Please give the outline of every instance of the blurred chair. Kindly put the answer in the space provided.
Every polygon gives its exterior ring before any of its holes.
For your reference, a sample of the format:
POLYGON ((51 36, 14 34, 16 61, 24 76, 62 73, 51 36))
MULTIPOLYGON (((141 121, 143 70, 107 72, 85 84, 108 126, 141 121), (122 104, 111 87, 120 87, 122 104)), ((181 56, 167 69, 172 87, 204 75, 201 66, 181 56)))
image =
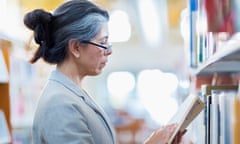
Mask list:
POLYGON ((136 118, 132 117, 127 112, 123 111, 118 111, 118 116, 122 118, 122 123, 116 124, 115 126, 117 137, 118 143, 121 144, 137 144, 139 143, 137 139, 137 134, 141 132, 143 130, 145 123, 144 119, 140 118, 136 118))

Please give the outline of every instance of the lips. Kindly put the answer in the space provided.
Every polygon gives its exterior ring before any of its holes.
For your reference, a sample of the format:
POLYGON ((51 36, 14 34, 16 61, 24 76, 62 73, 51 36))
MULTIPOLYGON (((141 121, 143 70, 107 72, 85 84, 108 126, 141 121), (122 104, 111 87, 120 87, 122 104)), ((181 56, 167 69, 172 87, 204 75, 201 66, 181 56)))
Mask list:
POLYGON ((106 66, 107 62, 103 62, 100 64, 102 68, 106 66))
POLYGON ((105 63, 101 63, 103 67, 106 66, 107 62, 103 62, 105 63))
POLYGON ((108 60, 106 59, 101 62, 101 67, 105 67, 107 64, 108 60))
POLYGON ((103 62, 101 63, 105 65, 106 65, 108 61, 107 60, 103 62))

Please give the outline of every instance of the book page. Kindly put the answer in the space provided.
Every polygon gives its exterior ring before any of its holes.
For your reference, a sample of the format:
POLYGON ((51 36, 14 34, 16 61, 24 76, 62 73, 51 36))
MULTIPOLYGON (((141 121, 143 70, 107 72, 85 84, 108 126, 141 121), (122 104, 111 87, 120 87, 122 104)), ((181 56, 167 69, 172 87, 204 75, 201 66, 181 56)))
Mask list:
POLYGON ((173 134, 170 139, 168 143, 168 144, 172 144, 171 143, 178 132, 181 131, 185 130, 188 126, 198 114, 202 111, 204 107, 204 103, 203 102, 198 96, 194 95, 189 95, 184 101, 181 105, 177 112, 168 123, 168 124, 177 123, 178 125, 178 126, 173 134))

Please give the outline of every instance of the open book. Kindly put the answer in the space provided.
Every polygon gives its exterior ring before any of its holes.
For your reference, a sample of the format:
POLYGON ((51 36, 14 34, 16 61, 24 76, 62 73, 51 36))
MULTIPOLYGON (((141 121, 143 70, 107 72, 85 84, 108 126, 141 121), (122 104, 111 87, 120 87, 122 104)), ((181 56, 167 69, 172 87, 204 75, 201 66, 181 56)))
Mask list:
POLYGON ((184 101, 181 105, 177 112, 176 113, 170 120, 168 123, 168 124, 177 123, 178 125, 172 136, 170 138, 168 142, 168 144, 171 144, 173 141, 175 137, 179 131, 184 131, 188 126, 195 118, 204 108, 204 103, 200 98, 199 96, 193 95, 189 95, 184 101))

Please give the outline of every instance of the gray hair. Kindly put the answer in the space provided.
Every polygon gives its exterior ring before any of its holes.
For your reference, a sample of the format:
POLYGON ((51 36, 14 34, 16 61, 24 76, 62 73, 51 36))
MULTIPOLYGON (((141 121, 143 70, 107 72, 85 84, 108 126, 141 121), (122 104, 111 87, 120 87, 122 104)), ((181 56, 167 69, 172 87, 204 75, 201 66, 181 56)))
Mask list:
POLYGON ((58 30, 54 33, 53 37, 55 37, 55 46, 53 47, 60 47, 64 45, 67 46, 69 40, 75 38, 73 39, 84 40, 89 40, 93 38, 97 35, 101 28, 103 24, 107 22, 107 19, 101 15, 97 13, 92 13, 88 15, 87 15, 83 18, 73 22, 73 23, 70 24, 65 26, 58 30))
POLYGON ((89 40, 93 38, 97 35, 101 28, 104 23, 108 22, 109 18, 108 12, 102 9, 90 1, 86 0, 70 0, 59 6, 53 13, 53 14, 42 9, 37 9, 30 12, 25 15, 24 20, 24 24, 30 29, 34 31, 34 38, 36 43, 40 45, 30 63, 33 63, 37 61, 41 57, 47 62, 51 64, 57 64, 62 62, 65 58, 67 54, 67 49, 68 41, 71 39, 85 40, 89 40))

